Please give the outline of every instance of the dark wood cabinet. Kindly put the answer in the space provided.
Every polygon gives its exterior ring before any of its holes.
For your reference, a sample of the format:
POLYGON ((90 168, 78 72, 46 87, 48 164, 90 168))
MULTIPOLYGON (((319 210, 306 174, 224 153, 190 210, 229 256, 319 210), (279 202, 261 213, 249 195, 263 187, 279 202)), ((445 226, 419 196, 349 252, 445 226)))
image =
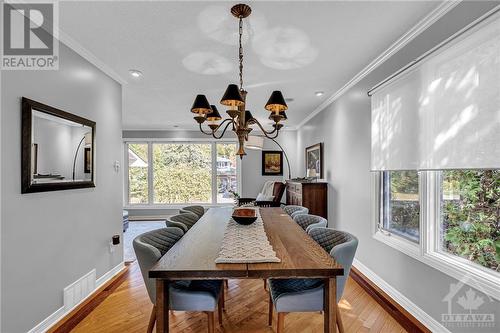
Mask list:
POLYGON ((310 214, 317 215, 328 218, 327 210, 328 202, 327 196, 328 190, 328 183, 324 182, 308 182, 294 181, 288 180, 286 188, 286 205, 300 205, 308 208, 310 214))

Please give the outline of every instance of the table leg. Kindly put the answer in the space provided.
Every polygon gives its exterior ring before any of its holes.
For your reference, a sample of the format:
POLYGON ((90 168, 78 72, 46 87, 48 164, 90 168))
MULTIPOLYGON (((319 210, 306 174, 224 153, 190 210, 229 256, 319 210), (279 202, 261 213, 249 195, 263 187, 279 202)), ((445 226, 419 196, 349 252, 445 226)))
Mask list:
POLYGON ((169 333, 169 280, 156 279, 156 307, 157 311, 156 320, 156 333, 169 333))
POLYGON ((336 278, 331 278, 325 279, 324 286, 324 333, 337 333, 336 319, 337 313, 336 288, 336 278))

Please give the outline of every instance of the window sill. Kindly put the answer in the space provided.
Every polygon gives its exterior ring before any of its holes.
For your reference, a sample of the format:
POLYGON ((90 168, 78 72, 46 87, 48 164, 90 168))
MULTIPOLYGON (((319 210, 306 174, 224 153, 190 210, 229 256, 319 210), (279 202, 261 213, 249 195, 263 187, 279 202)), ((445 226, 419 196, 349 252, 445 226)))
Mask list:
POLYGON ((373 238, 423 263, 484 293, 500 301, 500 274, 491 273, 468 263, 463 259, 437 252, 424 252, 419 244, 413 243, 401 237, 391 234, 386 234, 380 231, 376 231, 373 235, 373 238))
POLYGON ((420 245, 412 242, 408 240, 394 234, 383 232, 379 230, 374 233, 373 238, 410 256, 416 258, 421 257, 421 250, 420 245))
POLYGON ((186 203, 184 204, 140 204, 126 205, 125 204, 124 209, 128 210, 139 209, 149 209, 153 210, 172 209, 180 209, 187 206, 194 205, 198 205, 202 206, 206 208, 219 207, 233 207, 234 203, 207 204, 199 203, 186 203))

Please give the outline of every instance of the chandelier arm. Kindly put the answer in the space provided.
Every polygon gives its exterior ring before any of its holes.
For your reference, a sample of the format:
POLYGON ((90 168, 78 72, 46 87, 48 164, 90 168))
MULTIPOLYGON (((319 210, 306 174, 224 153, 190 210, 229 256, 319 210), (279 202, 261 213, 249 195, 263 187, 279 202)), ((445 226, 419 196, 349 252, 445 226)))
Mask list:
POLYGON ((215 139, 219 139, 223 137, 226 131, 229 126, 229 125, 233 124, 233 120, 231 119, 226 119, 225 121, 221 123, 217 129, 213 131, 212 135, 215 139), (227 120, 231 121, 227 123, 227 124, 224 128, 220 136, 216 136, 216 132, 226 120, 227 120))
POLYGON ((255 119, 255 122, 254 123, 258 125, 258 126, 265 135, 265 136, 269 138, 269 136, 267 136, 273 134, 277 132, 277 130, 275 127, 274 130, 270 131, 266 131, 262 125, 261 125, 259 121, 255 119))
POLYGON ((207 135, 211 135, 213 134, 209 132, 205 132, 202 127, 202 125, 203 124, 199 123, 199 128, 202 133, 207 135))

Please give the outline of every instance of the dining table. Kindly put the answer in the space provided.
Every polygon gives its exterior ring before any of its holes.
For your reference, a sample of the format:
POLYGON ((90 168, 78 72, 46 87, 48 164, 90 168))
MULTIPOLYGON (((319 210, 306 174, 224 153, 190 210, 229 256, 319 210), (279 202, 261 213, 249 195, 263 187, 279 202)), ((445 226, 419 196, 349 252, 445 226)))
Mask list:
POLYGON ((229 207, 209 209, 169 251, 162 256, 149 272, 149 277, 156 280, 156 308, 157 313, 156 332, 161 333, 169 332, 169 283, 176 280, 215 279, 254 279, 319 278, 324 279, 324 333, 336 332, 336 316, 337 312, 336 291, 336 277, 343 275, 344 270, 341 265, 337 262, 279 207, 259 208, 267 237, 280 262, 258 263, 216 263, 225 233, 226 226, 231 219, 233 208, 229 207))

